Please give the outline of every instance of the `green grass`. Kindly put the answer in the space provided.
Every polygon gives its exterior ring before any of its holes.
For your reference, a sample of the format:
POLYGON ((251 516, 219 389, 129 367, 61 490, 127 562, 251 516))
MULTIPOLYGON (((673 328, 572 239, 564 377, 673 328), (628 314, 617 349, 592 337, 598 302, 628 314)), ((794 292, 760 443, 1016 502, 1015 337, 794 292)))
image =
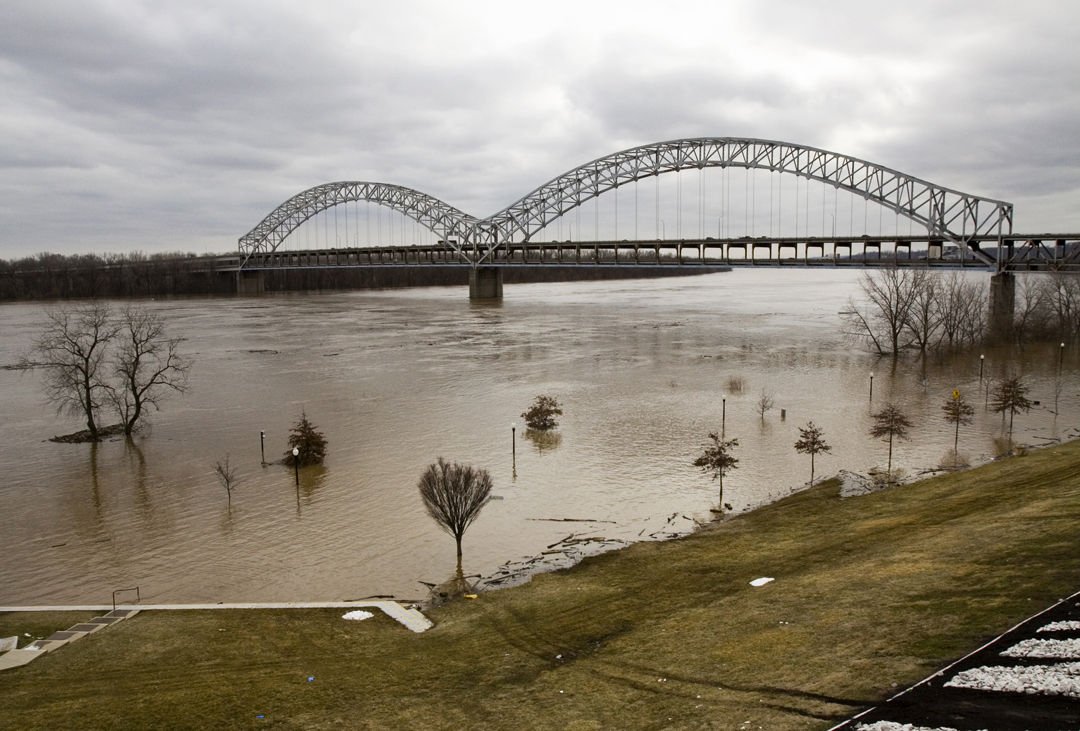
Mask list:
MULTIPOLYGON (((537 577, 527 585, 462 600, 429 613, 438 625, 426 634, 413 634, 383 615, 361 623, 340 620, 341 611, 147 612, 0 676, 0 728, 152 727, 157 728, 722 728, 819 729, 908 685, 1080 587, 1080 443, 1070 443, 991 465, 861 497, 840 500, 834 481, 677 541, 639 544, 587 560, 571 570, 537 577), (757 589, 747 583, 759 575, 777 580, 757 589)), ((29 616, 0 616, 0 626, 14 632, 29 616)))

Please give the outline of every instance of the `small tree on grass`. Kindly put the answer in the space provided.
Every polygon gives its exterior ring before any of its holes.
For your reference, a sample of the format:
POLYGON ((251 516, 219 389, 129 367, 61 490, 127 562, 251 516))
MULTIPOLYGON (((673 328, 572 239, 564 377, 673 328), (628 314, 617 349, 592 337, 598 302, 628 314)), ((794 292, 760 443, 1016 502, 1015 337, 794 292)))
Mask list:
POLYGON ((882 410, 872 415, 874 422, 869 431, 872 437, 888 441, 889 450, 887 473, 891 480, 891 461, 894 439, 903 440, 908 439, 908 431, 913 425, 900 409, 892 403, 888 403, 882 410))
POLYGON ((538 395, 530 408, 521 414, 528 428, 540 431, 545 431, 555 428, 558 423, 555 417, 564 414, 558 402, 554 397, 546 395, 538 395))
POLYGON ((324 435, 314 427, 306 417, 306 412, 302 412, 301 418, 293 427, 288 439, 289 448, 285 453, 285 462, 291 466, 294 460, 301 466, 322 463, 325 457, 327 441, 324 435), (298 449, 299 453, 295 458, 292 452, 293 447, 298 449))
POLYGON ((693 465, 700 468, 706 473, 712 473, 712 478, 719 481, 719 495, 720 513, 724 510, 723 495, 723 477, 731 470, 737 468, 738 459, 731 454, 738 445, 738 439, 725 440, 715 433, 711 433, 707 436, 711 442, 698 458, 694 460, 693 465))
POLYGON ((228 497, 228 501, 231 505, 231 491, 235 486, 238 481, 236 468, 230 464, 230 458, 227 454, 224 460, 216 462, 214 470, 220 482, 227 492, 228 497))
POLYGON ((456 463, 448 463, 440 456, 435 463, 429 465, 420 478, 418 486, 422 500, 429 515, 444 530, 454 537, 456 543, 457 569, 461 574, 462 554, 462 539, 466 530, 477 517, 488 500, 493 484, 492 478, 486 470, 456 463))
POLYGON ((974 411, 973 406, 966 402, 959 390, 954 390, 951 398, 942 405, 942 410, 948 423, 955 424, 954 441, 954 469, 958 464, 958 437, 960 425, 966 425, 972 422, 974 411))
POLYGON ((1019 376, 1002 380, 995 386, 991 402, 991 406, 994 411, 1002 413, 1003 417, 1007 411, 1009 415, 1009 444, 1011 449, 1013 432, 1013 416, 1019 411, 1027 412, 1033 407, 1033 403, 1026 397, 1029 389, 1023 382, 1021 378, 1019 376))
POLYGON ((809 454, 811 458, 811 468, 810 483, 813 484, 814 474, 814 459, 816 454, 821 453, 829 453, 831 450, 831 446, 827 444, 823 438, 823 431, 810 420, 805 427, 799 427, 800 439, 793 445, 797 452, 809 454))

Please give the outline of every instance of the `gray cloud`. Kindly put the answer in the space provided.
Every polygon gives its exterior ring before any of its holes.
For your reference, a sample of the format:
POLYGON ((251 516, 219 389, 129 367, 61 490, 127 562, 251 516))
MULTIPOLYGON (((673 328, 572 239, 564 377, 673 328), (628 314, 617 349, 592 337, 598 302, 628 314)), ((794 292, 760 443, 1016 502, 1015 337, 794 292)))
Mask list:
POLYGON ((1069 36, 1080 10, 1060 3, 905 3, 902 7, 867 3, 727 2, 624 3, 618 11, 562 0, 530 8, 484 1, 465 5, 415 1, 367 9, 334 3, 222 2, 155 3, 132 0, 35 3, 17 0, 0 10, 0 257, 43 251, 230 250, 236 238, 282 200, 316 183, 347 179, 379 180, 419 188, 480 216, 491 213, 564 170, 625 147, 684 136, 733 135, 780 139, 846 152, 949 186, 1016 202, 1018 228, 1080 229, 1080 81, 1080 54, 1069 36))

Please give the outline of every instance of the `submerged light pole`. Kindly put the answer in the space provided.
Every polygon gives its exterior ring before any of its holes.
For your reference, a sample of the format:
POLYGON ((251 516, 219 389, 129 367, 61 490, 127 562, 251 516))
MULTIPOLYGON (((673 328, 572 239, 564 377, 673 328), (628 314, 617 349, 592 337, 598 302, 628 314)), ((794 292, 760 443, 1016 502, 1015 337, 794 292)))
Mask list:
POLYGON ((726 394, 722 394, 722 423, 721 438, 724 439, 726 432, 726 394))
POLYGON ((292 449, 292 453, 294 460, 294 471, 295 483, 297 487, 299 487, 298 468, 298 460, 299 450, 296 446, 292 449))
POLYGON ((512 438, 512 477, 516 479, 516 422, 511 422, 512 438))
POLYGON ((870 372, 869 377, 869 401, 872 402, 873 388, 873 384, 874 376, 873 372, 870 372))

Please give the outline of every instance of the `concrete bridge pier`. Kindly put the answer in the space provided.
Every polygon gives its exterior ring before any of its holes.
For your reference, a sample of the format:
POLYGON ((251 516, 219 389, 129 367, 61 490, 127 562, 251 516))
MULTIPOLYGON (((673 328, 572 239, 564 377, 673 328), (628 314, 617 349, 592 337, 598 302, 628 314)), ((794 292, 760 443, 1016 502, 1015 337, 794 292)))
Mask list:
POLYGON ((501 267, 495 267, 473 266, 470 271, 469 284, 469 295, 471 300, 501 299, 503 295, 503 277, 501 267))
POLYGON ((242 295, 264 294, 265 289, 264 273, 261 271, 251 271, 239 270, 236 275, 236 293, 242 295))
POLYGON ((1003 342, 1008 340, 1012 337, 1015 299, 1015 275, 1007 272, 997 272, 991 276, 989 295, 989 337, 992 342, 1003 342))

